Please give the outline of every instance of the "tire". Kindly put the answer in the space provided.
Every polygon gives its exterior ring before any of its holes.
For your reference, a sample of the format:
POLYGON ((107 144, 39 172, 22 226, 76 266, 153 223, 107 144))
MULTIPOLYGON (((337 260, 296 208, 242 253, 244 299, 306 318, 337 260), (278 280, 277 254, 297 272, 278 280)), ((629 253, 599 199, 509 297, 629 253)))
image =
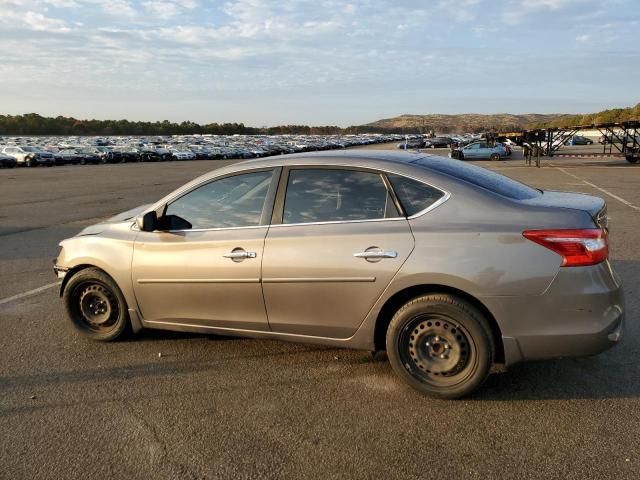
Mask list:
POLYGON ((110 276, 97 268, 89 268, 76 273, 66 284, 63 294, 63 301, 67 317, 81 334, 93 340, 102 341, 112 341, 122 336, 129 327, 129 316, 126 302, 119 288, 110 276))
POLYGON ((499 161, 500 159, 500 155, 496 153, 492 153, 489 159, 491 161, 499 161))
POLYGON ((638 162, 639 157, 630 156, 626 156, 626 160, 630 163, 634 164, 638 162))
POLYGON ((414 299, 406 303, 396 312, 389 325, 386 338, 386 348, 388 357, 394 372, 416 390, 431 397, 454 399, 466 396, 481 386, 488 376, 492 365, 495 350, 490 328, 484 316, 471 304, 455 296, 447 294, 429 294, 414 299))

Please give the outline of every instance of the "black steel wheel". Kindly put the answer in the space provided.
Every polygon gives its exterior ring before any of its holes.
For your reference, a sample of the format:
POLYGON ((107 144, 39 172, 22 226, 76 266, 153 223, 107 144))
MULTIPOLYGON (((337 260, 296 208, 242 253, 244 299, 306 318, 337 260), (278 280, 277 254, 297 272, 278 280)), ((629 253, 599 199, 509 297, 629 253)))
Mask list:
POLYGON ((483 315, 469 303, 454 296, 445 294, 433 294, 419 297, 407 303, 394 315, 387 332, 387 354, 395 372, 417 390, 432 396, 444 398, 457 398, 467 395, 479 387, 488 376, 493 360, 494 347, 491 332, 483 315))
POLYGON ((123 296, 116 284, 107 274, 100 270, 91 268, 81 271, 74 275, 66 284, 63 295, 63 300, 68 318, 81 333, 95 340, 106 341, 114 340, 122 335, 128 327, 129 322, 127 306, 123 296))

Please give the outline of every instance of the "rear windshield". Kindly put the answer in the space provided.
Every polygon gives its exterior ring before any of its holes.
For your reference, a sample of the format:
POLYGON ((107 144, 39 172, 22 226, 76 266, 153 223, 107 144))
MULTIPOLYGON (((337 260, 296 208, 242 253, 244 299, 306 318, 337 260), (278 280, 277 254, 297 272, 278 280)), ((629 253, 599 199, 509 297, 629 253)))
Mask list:
POLYGON ((538 197, 541 193, 537 190, 524 184, 505 176, 486 169, 456 160, 446 158, 422 157, 411 162, 412 163, 429 169, 437 172, 451 176, 511 199, 520 200, 524 200, 538 197))

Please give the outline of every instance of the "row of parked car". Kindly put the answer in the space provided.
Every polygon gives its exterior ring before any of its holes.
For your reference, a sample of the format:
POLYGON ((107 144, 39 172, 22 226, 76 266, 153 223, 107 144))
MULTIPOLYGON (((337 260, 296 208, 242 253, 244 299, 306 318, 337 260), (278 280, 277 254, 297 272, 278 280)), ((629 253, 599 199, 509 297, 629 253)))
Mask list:
POLYGON ((399 141, 402 135, 370 134, 361 135, 291 135, 257 136, 234 135, 226 136, 202 135, 154 137, 111 137, 107 138, 91 137, 20 137, 0 138, 0 166, 12 168, 16 166, 34 167, 39 166, 71 165, 182 160, 207 160, 240 158, 244 159, 291 153, 344 148, 354 146, 399 141))
POLYGON ((427 137, 415 135, 416 136, 406 136, 404 140, 396 146, 401 149, 419 148, 450 148, 449 157, 460 160, 471 159, 479 159, 500 160, 512 155, 512 147, 516 144, 507 139, 503 142, 500 142, 487 139, 478 134, 468 134, 461 136, 447 136, 427 137))
POLYGON ((422 135, 406 135, 402 142, 397 144, 397 148, 401 149, 424 148, 441 148, 462 147, 471 143, 481 140, 482 138, 480 134, 467 134, 459 136, 440 136, 430 137, 422 135))

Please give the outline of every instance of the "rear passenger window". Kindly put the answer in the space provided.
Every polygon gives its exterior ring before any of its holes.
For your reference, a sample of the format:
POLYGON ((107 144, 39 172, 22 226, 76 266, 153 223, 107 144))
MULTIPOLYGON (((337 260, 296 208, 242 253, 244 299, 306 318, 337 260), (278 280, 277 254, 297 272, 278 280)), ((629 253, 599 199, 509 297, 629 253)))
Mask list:
POLYGON ((283 214, 283 224, 335 221, 348 221, 378 219, 397 215, 381 175, 377 173, 340 169, 292 169, 289 174, 283 214))
POLYGON ((424 210, 444 196, 444 192, 416 180, 393 174, 388 174, 388 177, 399 200, 408 217, 414 215, 424 210))

